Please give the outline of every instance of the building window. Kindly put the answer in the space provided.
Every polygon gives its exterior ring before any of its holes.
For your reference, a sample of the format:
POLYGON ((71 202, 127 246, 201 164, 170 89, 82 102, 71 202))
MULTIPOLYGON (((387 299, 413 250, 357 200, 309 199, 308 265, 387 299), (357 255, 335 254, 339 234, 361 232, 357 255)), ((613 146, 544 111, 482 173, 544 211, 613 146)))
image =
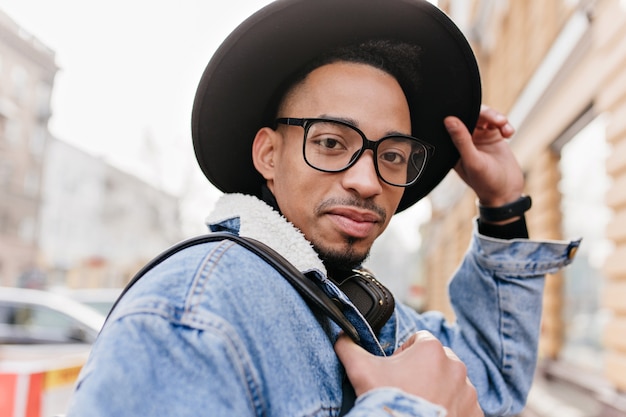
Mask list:
POLYGON ((7 226, 9 222, 8 215, 4 210, 3 212, 0 208, 0 235, 2 235, 6 234, 7 230, 7 226))
POLYGON ((38 173, 34 171, 29 171, 26 175, 24 179, 24 194, 31 197, 37 197, 39 190, 39 177, 38 173))
POLYGON ((1 114, 0 115, 0 144, 6 141, 6 132, 7 118, 1 114))
POLYGON ((19 145, 21 142, 21 131, 22 133, 21 124, 15 119, 6 119, 5 127, 4 131, 5 135, 5 139, 7 143, 13 146, 19 145))
POLYGON ((569 238, 582 237, 583 241, 577 255, 576 262, 564 270, 564 302, 563 317, 566 328, 564 345, 560 358, 585 369, 601 371, 603 363, 602 333, 609 314, 601 307, 600 296, 602 292, 604 280, 602 269, 603 263, 612 250, 612 242, 605 237, 605 232, 611 213, 605 202, 605 196, 610 184, 610 179, 605 170, 605 161, 609 154, 609 148, 605 138, 605 122, 602 116, 596 118, 579 131, 562 149, 560 166, 562 178, 560 188, 562 194, 564 235, 569 238))
POLYGON ((12 90, 12 94, 15 99, 17 103, 23 104, 26 100, 28 91, 28 76, 27 72, 24 68, 20 66, 15 66, 11 72, 12 90))
POLYGON ((0 235, 9 236, 11 236, 13 232, 13 225, 12 218, 9 212, 4 210, 0 210, 0 235))
POLYGON ((19 234, 22 241, 28 243, 33 243, 35 239, 35 223, 34 219, 29 217, 22 219, 19 229, 19 234))
POLYGON ((40 120, 47 121, 51 114, 50 104, 51 100, 52 88, 49 84, 44 82, 39 82, 37 89, 37 113, 40 120))
POLYGON ((12 181, 13 173, 13 165, 11 161, 5 160, 0 160, 0 190, 5 189, 9 189, 12 181))
POLYGON ((31 138, 30 146, 31 152, 34 156, 40 156, 43 154, 45 147, 47 135, 47 131, 46 127, 41 124, 35 127, 34 132, 31 138))

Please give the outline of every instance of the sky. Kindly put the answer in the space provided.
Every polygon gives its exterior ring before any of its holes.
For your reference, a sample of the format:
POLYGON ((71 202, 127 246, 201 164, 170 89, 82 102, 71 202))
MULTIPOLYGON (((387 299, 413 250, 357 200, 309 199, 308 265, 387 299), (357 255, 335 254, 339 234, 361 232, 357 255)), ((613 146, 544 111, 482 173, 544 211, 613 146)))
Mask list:
MULTIPOLYGON (((203 232, 202 220, 219 194, 202 175, 195 160, 191 143, 190 126, 191 109, 198 81, 209 59, 224 38, 242 21, 271 0, 110 0, 103 2, 80 0, 0 0, 0 8, 19 25, 54 51, 59 69, 55 81, 52 98, 52 117, 49 125, 51 133, 58 138, 73 145, 184 199, 182 213, 186 230, 203 232)), ((404 216, 401 229, 407 230, 407 221, 415 225, 424 220, 427 210, 421 205, 404 216)), ((418 243, 416 232, 407 237, 407 244, 414 245, 418 243)))

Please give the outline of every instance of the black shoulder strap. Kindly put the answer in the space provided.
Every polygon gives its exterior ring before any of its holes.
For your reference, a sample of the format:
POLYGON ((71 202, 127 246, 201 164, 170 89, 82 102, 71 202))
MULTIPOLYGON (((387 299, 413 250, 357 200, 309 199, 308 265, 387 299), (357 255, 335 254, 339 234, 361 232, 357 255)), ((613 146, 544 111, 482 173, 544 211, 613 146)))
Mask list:
POLYGON ((281 274, 301 295, 304 299, 334 321, 348 335, 356 342, 360 342, 357 331, 344 315, 339 307, 312 281, 282 256, 271 248, 257 240, 225 232, 218 232, 191 238, 174 245, 157 256, 140 270, 129 282, 109 312, 109 316, 124 294, 146 273, 169 257, 182 250, 196 245, 228 239, 235 242, 258 256, 269 264, 281 274))

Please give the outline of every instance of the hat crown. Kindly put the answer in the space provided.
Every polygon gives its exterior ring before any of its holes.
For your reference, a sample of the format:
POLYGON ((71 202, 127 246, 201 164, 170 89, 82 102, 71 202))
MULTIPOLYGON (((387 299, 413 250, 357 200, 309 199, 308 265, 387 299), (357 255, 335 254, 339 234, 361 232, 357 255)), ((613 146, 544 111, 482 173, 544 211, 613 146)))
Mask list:
POLYGON ((405 190, 398 211, 405 209, 429 193, 445 176, 458 160, 459 155, 443 125, 443 119, 450 114, 459 117, 472 132, 480 111, 481 89, 478 67, 470 45, 455 24, 438 8, 424 0, 279 0, 271 3, 248 18, 229 35, 208 63, 199 84, 192 113, 192 136, 197 159, 202 170, 212 184, 224 192, 260 195, 263 179, 253 166, 251 152, 252 142, 257 130, 263 127, 266 108, 284 81, 307 63, 331 49, 372 39, 388 39, 415 44, 420 47, 420 88, 409 101, 414 136, 424 140, 436 147, 435 153, 418 182, 405 190))

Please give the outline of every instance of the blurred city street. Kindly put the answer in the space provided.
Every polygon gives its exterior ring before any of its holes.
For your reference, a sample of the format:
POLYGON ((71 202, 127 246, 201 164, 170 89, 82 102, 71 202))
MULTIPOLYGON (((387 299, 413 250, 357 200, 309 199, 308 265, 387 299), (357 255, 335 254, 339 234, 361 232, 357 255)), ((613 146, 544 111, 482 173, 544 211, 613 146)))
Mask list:
MULTIPOLYGON (((108 311, 126 283, 149 260, 178 241, 206 232, 204 219, 222 193, 207 182, 195 160, 190 131, 191 109, 196 87, 208 58, 234 25, 271 0, 168 2, 114 0, 99 4, 75 0, 0 0, 0 320, 0 389, 10 394, 0 397, 0 416, 20 416, 28 409, 62 414, 73 385, 108 311), (38 302, 8 294, 13 288, 32 290, 38 302), (29 395, 37 397, 36 406, 28 402, 29 395)), ((533 206, 525 218, 531 238, 544 241, 583 239, 570 267, 546 277, 539 345, 540 362, 523 417, 626 417, 626 71, 626 0, 441 0, 435 3, 459 25, 475 52, 481 74, 483 102, 507 114, 517 133, 508 141, 525 175, 525 193, 532 196, 533 206)), ((456 317, 449 300, 448 284, 470 244, 477 214, 477 197, 452 171, 434 191, 410 209, 397 215, 374 246, 365 266, 390 280, 385 283, 401 301, 418 311, 437 310, 452 322, 456 317)))

